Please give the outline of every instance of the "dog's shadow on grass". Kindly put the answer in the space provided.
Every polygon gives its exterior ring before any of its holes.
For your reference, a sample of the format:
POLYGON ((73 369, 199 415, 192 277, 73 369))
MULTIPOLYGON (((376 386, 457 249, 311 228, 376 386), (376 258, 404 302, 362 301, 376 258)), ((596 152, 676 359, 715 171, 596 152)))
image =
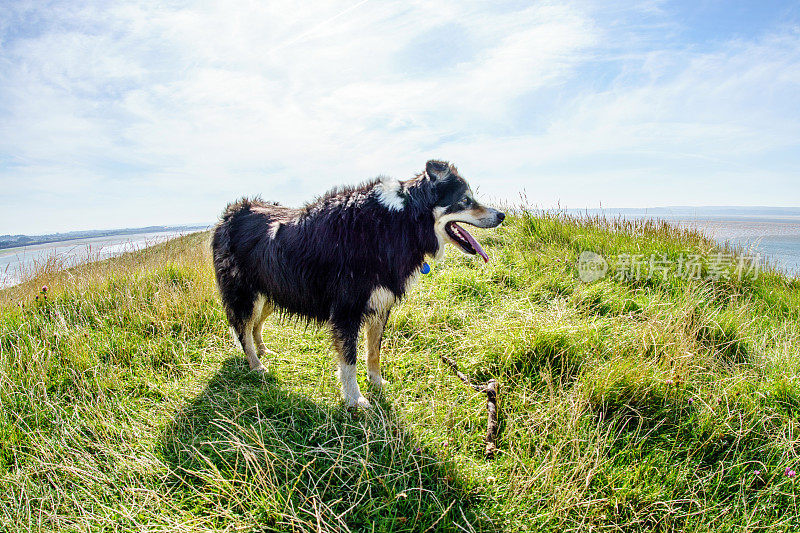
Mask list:
POLYGON ((318 403, 308 397, 288 391, 269 374, 261 376, 250 373, 242 358, 229 358, 207 384, 206 389, 180 410, 161 436, 160 453, 170 467, 167 489, 186 501, 185 506, 192 511, 219 517, 220 526, 252 524, 256 529, 283 530, 422 531, 432 527, 432 531, 492 531, 497 529, 477 507, 479 495, 469 490, 453 466, 419 444, 385 400, 373 394, 377 404, 370 412, 352 412, 339 405, 318 403))

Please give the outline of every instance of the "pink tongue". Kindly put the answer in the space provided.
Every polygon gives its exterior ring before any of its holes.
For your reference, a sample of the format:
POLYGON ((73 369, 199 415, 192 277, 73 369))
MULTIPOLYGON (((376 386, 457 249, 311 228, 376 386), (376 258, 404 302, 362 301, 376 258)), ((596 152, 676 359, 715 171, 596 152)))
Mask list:
POLYGON ((488 255, 483 249, 479 243, 472 237, 470 233, 460 226, 453 222, 453 225, 461 236, 465 238, 472 246, 481 257, 488 263, 489 259, 488 255))

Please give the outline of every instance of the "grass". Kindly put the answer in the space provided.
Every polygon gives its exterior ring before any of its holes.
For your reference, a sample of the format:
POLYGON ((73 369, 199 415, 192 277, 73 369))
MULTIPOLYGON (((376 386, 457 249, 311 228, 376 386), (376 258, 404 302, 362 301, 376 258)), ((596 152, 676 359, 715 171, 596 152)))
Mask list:
MULTIPOLYGON (((391 316, 383 349, 384 376, 392 382, 382 395, 372 391, 373 411, 351 413, 341 405, 327 333, 288 319, 267 322, 264 337, 279 356, 269 361, 265 377, 252 375, 230 337, 214 286, 206 234, 194 234, 135 253, 66 270, 45 268, 28 282, 0 292, 0 531, 17 531, 799 531, 798 482, 786 469, 800 470, 800 445, 796 429, 800 416, 800 283, 773 271, 719 280, 610 275, 592 284, 580 281, 577 266, 581 251, 590 250, 610 258, 631 254, 677 262, 685 255, 711 257, 720 251, 705 236, 660 224, 520 212, 500 228, 478 235, 493 258, 488 265, 450 250, 391 316), (443 352, 479 381, 493 376, 502 382, 500 454, 491 462, 482 457, 486 398, 461 385, 438 358, 443 352)), ((710 259, 702 265, 704 279, 712 270, 710 259)))

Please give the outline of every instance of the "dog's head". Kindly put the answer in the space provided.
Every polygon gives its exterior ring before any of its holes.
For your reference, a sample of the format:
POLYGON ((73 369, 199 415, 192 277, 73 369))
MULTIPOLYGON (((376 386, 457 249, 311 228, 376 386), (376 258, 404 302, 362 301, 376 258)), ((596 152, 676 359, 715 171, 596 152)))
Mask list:
POLYGON ((459 223, 463 223, 482 228, 490 228, 499 226, 506 216, 503 212, 480 204, 475 198, 466 180, 460 176, 456 168, 447 162, 431 160, 427 162, 425 172, 421 179, 428 180, 433 202, 434 229, 439 241, 439 251, 443 251, 443 243, 450 242, 465 253, 473 255, 478 254, 488 263, 488 256, 480 245, 459 223))

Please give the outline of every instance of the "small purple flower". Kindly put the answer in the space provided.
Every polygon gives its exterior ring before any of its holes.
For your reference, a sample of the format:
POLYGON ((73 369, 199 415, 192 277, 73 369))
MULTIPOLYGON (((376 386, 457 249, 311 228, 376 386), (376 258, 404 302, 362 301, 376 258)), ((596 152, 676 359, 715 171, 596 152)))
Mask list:
POLYGON ((416 454, 420 454, 421 452, 421 448, 417 447, 414 451, 416 454))
POLYGON ((760 470, 755 470, 754 473, 755 476, 760 476, 761 472, 760 470))
POLYGON ((796 476, 796 472, 788 467, 787 466, 785 473, 786 476, 792 478, 796 476))
POLYGON ((691 405, 694 403, 694 398, 689 398, 688 400, 688 404, 691 405))
POLYGON ((668 379, 664 382, 668 385, 673 385, 674 383, 675 382, 671 379, 668 379))
POLYGON ((41 291, 42 293, 46 293, 48 291, 48 287, 49 286, 46 285, 42 286, 41 291))

